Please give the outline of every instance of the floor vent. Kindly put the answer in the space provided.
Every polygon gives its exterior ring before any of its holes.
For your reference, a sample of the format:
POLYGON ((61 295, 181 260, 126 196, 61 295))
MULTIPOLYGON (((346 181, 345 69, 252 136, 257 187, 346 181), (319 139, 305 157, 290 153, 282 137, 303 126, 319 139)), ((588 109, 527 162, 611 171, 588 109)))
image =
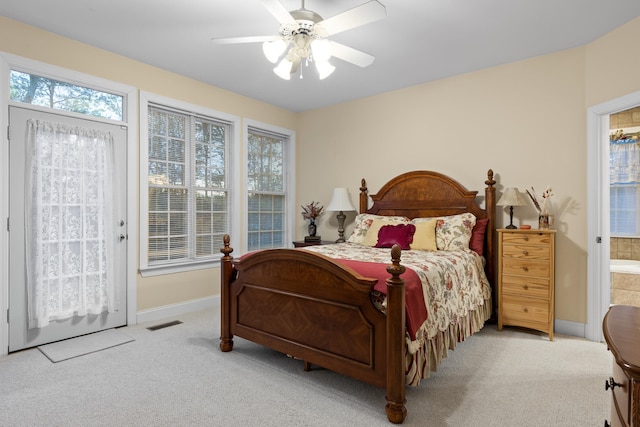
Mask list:
POLYGON ((154 331, 168 327, 180 324, 183 322, 176 320, 174 321, 173 321, 157 325, 149 327, 147 327, 148 330, 153 331, 154 331))

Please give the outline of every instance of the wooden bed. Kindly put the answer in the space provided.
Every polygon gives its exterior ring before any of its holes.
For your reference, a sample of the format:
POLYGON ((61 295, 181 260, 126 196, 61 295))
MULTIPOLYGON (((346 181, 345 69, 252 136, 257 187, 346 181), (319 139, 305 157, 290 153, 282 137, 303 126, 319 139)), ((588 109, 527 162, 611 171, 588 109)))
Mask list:
MULTIPOLYGON (((299 249, 276 249, 260 251, 240 260, 232 259, 229 235, 225 235, 221 265, 221 327, 220 348, 224 353, 233 350, 233 336, 238 336, 302 360, 306 371, 314 364, 386 389, 386 413, 390 422, 402 423, 406 417, 405 398, 405 292, 402 274, 405 269, 400 263, 401 251, 397 246, 392 248, 388 267, 386 315, 375 307, 369 294, 377 280, 360 276, 357 272, 326 256, 299 249)), ((471 212, 478 218, 488 219, 484 250, 486 276, 494 288, 497 249, 495 231, 495 193, 493 171, 489 169, 485 183, 485 209, 480 208, 476 200, 477 191, 469 191, 449 176, 429 171, 414 171, 397 176, 385 184, 377 194, 370 196, 374 203, 368 208, 368 191, 364 178, 360 190, 360 212, 388 216, 399 215, 411 218, 435 217, 471 212)))

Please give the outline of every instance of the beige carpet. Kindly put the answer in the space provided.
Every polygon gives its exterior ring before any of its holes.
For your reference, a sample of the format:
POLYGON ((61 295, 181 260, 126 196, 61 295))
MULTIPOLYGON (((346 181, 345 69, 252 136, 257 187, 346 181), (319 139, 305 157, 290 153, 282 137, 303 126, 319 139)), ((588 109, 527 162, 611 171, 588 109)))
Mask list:
MULTIPOLYGON (((236 339, 233 352, 223 354, 219 349, 219 306, 211 309, 166 320, 179 320, 184 323, 154 331, 146 330, 147 324, 118 329, 133 338, 133 342, 53 364, 37 349, 21 351, 0 358, 0 426, 250 426, 364 427, 389 426, 384 410, 386 391, 323 369, 305 372, 301 362, 241 339, 236 339)), ((602 426, 605 419, 610 419, 610 395, 604 389, 604 381, 611 375, 612 359, 604 344, 561 335, 550 343, 545 334, 522 332, 515 329, 496 330, 495 325, 489 325, 457 347, 432 376, 418 387, 407 387, 407 417, 404 426, 451 427, 523 427, 552 426, 573 427, 602 426)))

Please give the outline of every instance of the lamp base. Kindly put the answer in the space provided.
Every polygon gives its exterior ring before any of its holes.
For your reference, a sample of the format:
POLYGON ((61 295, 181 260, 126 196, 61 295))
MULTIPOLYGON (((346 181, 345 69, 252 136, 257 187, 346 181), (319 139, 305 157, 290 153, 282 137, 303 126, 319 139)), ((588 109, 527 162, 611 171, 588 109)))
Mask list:
POLYGON ((517 227, 515 225, 511 224, 509 225, 508 225, 504 228, 509 229, 517 229, 517 227))

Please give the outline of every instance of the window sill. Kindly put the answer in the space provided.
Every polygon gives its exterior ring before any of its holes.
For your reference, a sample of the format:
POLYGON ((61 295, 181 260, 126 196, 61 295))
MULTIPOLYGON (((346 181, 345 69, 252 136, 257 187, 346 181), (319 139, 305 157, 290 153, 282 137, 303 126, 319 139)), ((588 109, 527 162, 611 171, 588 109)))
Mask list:
POLYGON ((139 272, 142 277, 149 277, 186 272, 204 269, 215 268, 220 267, 220 262, 219 258, 214 260, 210 260, 195 262, 191 262, 179 264, 166 265, 150 266, 139 269, 139 272))

